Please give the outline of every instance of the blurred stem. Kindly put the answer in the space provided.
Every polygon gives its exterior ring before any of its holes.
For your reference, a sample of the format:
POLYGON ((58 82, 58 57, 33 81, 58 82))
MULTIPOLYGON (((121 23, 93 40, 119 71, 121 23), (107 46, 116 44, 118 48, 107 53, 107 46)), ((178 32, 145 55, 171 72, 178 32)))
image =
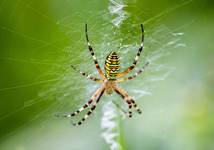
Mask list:
POLYGON ((122 129, 122 125, 121 120, 122 122, 122 116, 120 111, 110 100, 103 108, 103 115, 102 119, 101 126, 103 130, 102 136, 106 142, 110 147, 111 150, 125 150, 125 143, 123 138, 122 129))
POLYGON ((122 130, 123 132, 122 123, 121 115, 119 115, 119 111, 117 109, 116 113, 117 111, 117 116, 118 120, 117 118, 118 130, 119 135, 118 138, 118 142, 120 145, 120 149, 118 150, 125 150, 125 142, 123 137, 123 133, 122 130))

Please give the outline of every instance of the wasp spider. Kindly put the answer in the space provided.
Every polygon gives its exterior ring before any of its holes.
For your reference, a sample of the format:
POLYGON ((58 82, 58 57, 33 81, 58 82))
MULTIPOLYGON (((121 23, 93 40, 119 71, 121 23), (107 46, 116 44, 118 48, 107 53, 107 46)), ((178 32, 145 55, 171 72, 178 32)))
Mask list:
POLYGON ((141 24, 142 35, 142 39, 140 47, 134 60, 133 64, 128 67, 125 71, 121 72, 119 72, 120 68, 119 55, 115 52, 110 52, 108 56, 106 57, 105 62, 105 73, 101 70, 100 66, 96 58, 92 47, 90 43, 89 44, 89 40, 87 32, 87 24, 85 24, 85 33, 89 51, 90 51, 92 57, 97 70, 100 76, 100 78, 93 77, 79 70, 75 67, 71 65, 72 68, 76 71, 80 72, 81 75, 89 79, 102 84, 95 92, 87 103, 85 104, 79 109, 73 113, 67 114, 66 113, 65 117, 72 117, 78 114, 83 111, 91 105, 92 105, 90 109, 85 115, 79 122, 72 124, 75 126, 81 125, 93 112, 96 108, 96 106, 100 100, 105 91, 108 95, 111 95, 114 91, 121 96, 124 101, 128 104, 128 117, 132 117, 132 108, 133 106, 140 115, 142 112, 138 107, 137 105, 131 96, 129 96, 127 92, 118 86, 118 83, 121 82, 134 79, 136 77, 141 73, 144 71, 145 67, 149 64, 148 62, 139 70, 133 75, 128 77, 120 78, 132 71, 135 67, 139 59, 141 53, 143 49, 144 33, 143 25, 141 24))

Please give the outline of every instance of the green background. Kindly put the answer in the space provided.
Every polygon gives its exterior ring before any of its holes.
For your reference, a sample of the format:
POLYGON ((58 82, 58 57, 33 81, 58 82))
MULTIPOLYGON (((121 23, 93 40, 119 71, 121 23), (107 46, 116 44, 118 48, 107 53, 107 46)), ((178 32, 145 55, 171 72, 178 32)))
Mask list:
POLYGON ((118 14, 110 14, 109 7, 112 1, 90 0, 67 0, 63 1, 51 0, 38 1, 34 0, 0 0, 0 150, 44 150, 49 149, 56 150, 60 149, 65 150, 101 149, 106 150, 110 148, 101 137, 102 131, 100 125, 102 114, 102 107, 111 99, 121 101, 120 97, 115 94, 111 97, 105 95, 96 113, 80 127, 73 127, 68 119, 54 117, 55 114, 74 111, 88 99, 98 85, 82 77, 70 68, 70 64, 75 65, 87 72, 97 75, 96 71, 88 51, 84 35, 84 22, 88 23, 90 39, 102 67, 105 57, 110 50, 119 51, 122 68, 127 67, 132 61, 137 51, 140 40, 140 23, 144 23, 145 31, 145 51, 139 63, 139 68, 147 59, 154 58, 152 54, 156 52, 160 58, 149 65, 144 74, 140 77, 120 85, 135 97, 138 104, 143 110, 141 117, 135 113, 132 119, 125 118, 121 120, 120 127, 122 149, 129 149, 140 150, 144 149, 153 150, 167 149, 188 150, 210 150, 214 148, 214 83, 213 76, 214 55, 213 51, 214 3, 210 0, 175 1, 163 0, 158 1, 146 0, 131 0, 122 2, 126 5, 123 9, 129 16, 121 23, 120 27, 115 27, 111 22, 118 14), (155 70, 160 64, 165 64, 163 69, 155 70), (177 33, 181 33, 180 37, 172 36, 177 33), (150 94, 141 94, 145 90, 150 94), (123 44, 129 47, 121 48, 123 44), (145 82, 141 77, 145 75, 145 82), (151 80, 159 78, 157 82, 151 80), (170 42, 175 42, 171 46, 170 42))

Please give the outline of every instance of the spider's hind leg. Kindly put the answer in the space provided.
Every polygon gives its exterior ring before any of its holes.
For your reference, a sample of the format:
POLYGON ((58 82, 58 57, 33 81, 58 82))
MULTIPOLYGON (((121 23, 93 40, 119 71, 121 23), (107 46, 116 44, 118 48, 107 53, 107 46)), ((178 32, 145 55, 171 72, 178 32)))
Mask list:
POLYGON ((116 93, 117 93, 125 100, 128 105, 128 117, 131 118, 132 116, 132 104, 131 99, 127 92, 126 92, 120 88, 116 87, 114 89, 116 93))
POLYGON ((114 88, 114 89, 116 93, 117 93, 128 103, 129 107, 129 117, 133 116, 132 115, 132 111, 131 113, 132 106, 136 109, 139 114, 143 113, 142 112, 138 107, 134 100, 130 97, 126 91, 121 88, 117 87, 114 88))
POLYGON ((142 113, 141 109, 137 106, 136 102, 132 99, 131 98, 131 102, 135 108, 138 113, 141 114, 142 113))
POLYGON ((74 126, 78 126, 82 124, 85 120, 89 118, 89 117, 93 112, 96 108, 96 104, 97 105, 105 90, 103 87, 102 90, 101 90, 97 99, 96 102, 95 101, 91 108, 79 122, 75 123, 73 123, 74 126))
POLYGON ((99 95, 102 88, 98 88, 100 89, 97 89, 95 93, 92 95, 91 99, 80 108, 76 111, 72 113, 63 115, 65 117, 73 117, 80 113, 81 112, 88 108, 88 107, 97 97, 99 95))

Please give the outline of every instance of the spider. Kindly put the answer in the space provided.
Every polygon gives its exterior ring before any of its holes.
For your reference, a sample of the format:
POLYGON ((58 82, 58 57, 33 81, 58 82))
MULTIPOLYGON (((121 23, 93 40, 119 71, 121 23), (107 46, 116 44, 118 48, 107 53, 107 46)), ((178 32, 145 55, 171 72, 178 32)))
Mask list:
POLYGON ((121 72, 119 72, 120 68, 119 55, 115 52, 110 52, 107 56, 105 60, 105 73, 101 70, 100 66, 96 58, 95 54, 91 45, 89 41, 87 28, 87 24, 85 24, 85 34, 88 47, 89 50, 92 57, 97 70, 101 78, 97 78, 83 72, 78 69, 72 65, 70 66, 76 71, 77 71, 83 76, 91 80, 102 84, 95 92, 92 96, 89 101, 76 111, 72 113, 68 114, 65 114, 64 117, 73 117, 75 116, 86 109, 91 105, 92 105, 90 109, 80 121, 76 123, 73 123, 74 126, 78 126, 80 125, 92 114, 105 91, 108 95, 111 95, 114 91, 121 96, 124 101, 128 104, 128 117, 132 117, 132 108, 133 106, 140 115, 142 112, 138 107, 136 103, 131 96, 129 96, 127 92, 118 86, 118 83, 136 78, 139 74, 143 72, 145 68, 149 63, 148 62, 143 65, 141 69, 137 71, 134 75, 128 77, 120 78, 132 71, 135 67, 139 59, 141 53, 143 49, 144 35, 144 29, 142 23, 141 26, 142 36, 140 48, 139 48, 136 56, 132 65, 129 66, 125 71, 121 72))

